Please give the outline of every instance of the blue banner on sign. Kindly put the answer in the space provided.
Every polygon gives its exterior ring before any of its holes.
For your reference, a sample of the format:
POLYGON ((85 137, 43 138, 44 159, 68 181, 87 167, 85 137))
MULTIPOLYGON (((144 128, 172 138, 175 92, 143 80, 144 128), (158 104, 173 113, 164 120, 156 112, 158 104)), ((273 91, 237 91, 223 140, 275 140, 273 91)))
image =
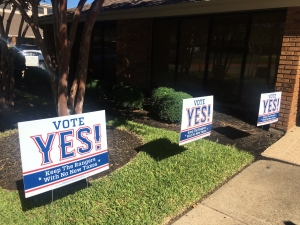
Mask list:
POLYGON ((259 115, 258 118, 258 124, 261 123, 266 123, 271 121, 278 120, 279 114, 279 112, 271 114, 259 115))
POLYGON ((207 134, 210 134, 212 128, 212 124, 207 124, 207 125, 199 127, 189 129, 184 131, 180 133, 180 142, 184 142, 184 141, 192 139, 197 139, 195 138, 200 137, 207 134))
POLYGON ((25 193, 27 189, 37 188, 46 185, 50 185, 59 181, 62 181, 90 172, 90 171, 98 169, 104 165, 108 164, 108 152, 106 152, 76 161, 46 169, 44 168, 38 171, 35 171, 29 174, 24 175, 24 181, 25 193))

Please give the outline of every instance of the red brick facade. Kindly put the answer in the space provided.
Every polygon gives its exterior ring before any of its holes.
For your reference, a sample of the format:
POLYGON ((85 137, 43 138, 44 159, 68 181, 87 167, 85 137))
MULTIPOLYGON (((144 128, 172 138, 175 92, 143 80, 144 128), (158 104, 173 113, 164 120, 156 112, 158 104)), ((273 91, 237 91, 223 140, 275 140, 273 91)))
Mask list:
POLYGON ((299 89, 300 67, 299 69, 300 61, 300 7, 295 8, 289 8, 287 12, 286 24, 285 26, 282 46, 281 50, 281 54, 279 64, 276 84, 275 91, 282 91, 282 99, 281 104, 279 121, 270 126, 274 128, 285 132, 287 131, 296 125, 296 120, 299 115, 298 104, 299 106, 299 89))
POLYGON ((117 81, 132 84, 142 89, 150 89, 151 58, 152 40, 152 19, 136 19, 132 20, 119 20, 117 23, 117 34, 118 38, 117 45, 117 81))

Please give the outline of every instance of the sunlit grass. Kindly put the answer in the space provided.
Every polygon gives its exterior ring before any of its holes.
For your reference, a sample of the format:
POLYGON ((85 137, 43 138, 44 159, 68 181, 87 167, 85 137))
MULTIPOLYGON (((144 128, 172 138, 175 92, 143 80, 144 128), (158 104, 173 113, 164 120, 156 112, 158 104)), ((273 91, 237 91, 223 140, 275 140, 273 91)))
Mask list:
POLYGON ((229 177, 253 161, 253 156, 247 153, 228 146, 224 146, 207 140, 199 140, 183 146, 178 146, 179 134, 175 132, 151 127, 133 122, 114 120, 107 124, 128 130, 141 138, 144 144, 138 149, 139 153, 130 163, 106 177, 92 182, 90 187, 86 189, 84 183, 80 186, 66 187, 54 190, 55 203, 51 204, 51 192, 46 193, 26 199, 22 193, 0 189, 0 224, 109 224, 113 225, 120 224, 163 224, 167 218, 171 218, 181 212, 212 191, 229 177))

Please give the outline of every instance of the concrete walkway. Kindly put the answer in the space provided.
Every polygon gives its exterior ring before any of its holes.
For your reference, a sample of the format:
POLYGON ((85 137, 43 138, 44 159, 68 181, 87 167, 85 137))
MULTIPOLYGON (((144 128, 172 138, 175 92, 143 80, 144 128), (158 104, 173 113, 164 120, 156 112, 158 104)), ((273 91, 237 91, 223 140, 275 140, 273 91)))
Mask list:
POLYGON ((298 165, 300 165, 300 127, 296 127, 292 129, 284 136, 278 141, 265 150, 262 154, 262 155, 266 157, 283 161, 298 165))
POLYGON ((222 225, 235 224, 276 224, 289 225, 300 224, 300 166, 290 164, 288 163, 300 164, 300 128, 295 128, 277 142, 268 148, 262 155, 271 158, 270 160, 261 160, 254 163, 248 167, 199 204, 192 210, 175 222, 173 225, 185 225, 218 224, 222 225), (273 161, 272 159, 277 159, 286 162, 273 161))

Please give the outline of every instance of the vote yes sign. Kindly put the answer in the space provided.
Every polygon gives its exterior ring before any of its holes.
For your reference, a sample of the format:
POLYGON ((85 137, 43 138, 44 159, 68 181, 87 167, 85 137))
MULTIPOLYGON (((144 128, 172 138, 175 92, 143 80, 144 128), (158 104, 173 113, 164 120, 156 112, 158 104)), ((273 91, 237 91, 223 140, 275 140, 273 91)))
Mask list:
POLYGON ((23 175, 25 195, 26 198, 50 190, 69 184, 108 169, 109 168, 108 157, 106 128, 105 111, 98 111, 89 113, 32 121, 18 123, 23 175))
POLYGON ((259 109, 258 117, 257 126, 260 126, 276 122, 278 121, 279 113, 280 109, 281 97, 282 92, 275 92, 271 93, 267 93, 261 94, 260 104, 259 109))
POLYGON ((199 139, 210 135, 212 127, 213 111, 213 96, 205 96, 207 97, 202 97, 186 99, 183 100, 182 117, 179 145, 182 145, 199 139))

